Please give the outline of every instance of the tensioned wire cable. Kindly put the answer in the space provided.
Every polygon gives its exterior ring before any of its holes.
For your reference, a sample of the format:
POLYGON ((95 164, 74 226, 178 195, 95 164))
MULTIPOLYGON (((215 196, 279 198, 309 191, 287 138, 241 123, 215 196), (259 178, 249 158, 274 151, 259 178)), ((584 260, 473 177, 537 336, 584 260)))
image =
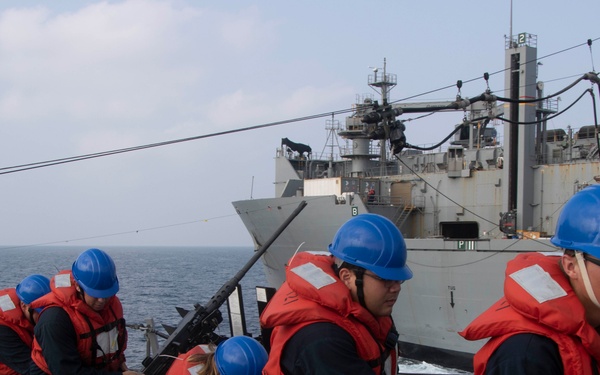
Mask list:
MULTIPOLYGON (((0 175, 18 172, 78 161, 146 149, 201 139, 242 132, 275 126, 326 117, 355 112, 355 109, 344 109, 335 111, 301 117, 230 130, 191 137, 172 140, 125 148, 64 158, 0 168, 0 175)), ((232 216, 235 215, 227 215, 209 219, 194 220, 187 222, 134 230, 130 231, 93 236, 77 239, 50 242, 45 244, 62 243, 67 242, 100 237, 106 237, 159 229, 189 224, 232 216)), ((450 85, 399 100, 401 101, 426 95, 430 93, 454 87, 456 85, 450 85)), ((537 60, 562 53, 586 44, 580 44, 545 56, 537 59, 537 60)), ((476 81, 484 77, 477 77, 464 82, 466 83, 476 81)), ((506 70, 504 69, 491 74, 497 74, 506 70)), ((419 118, 431 115, 432 113, 421 116, 419 118)), ((37 244, 32 246, 38 246, 43 244, 37 244)))
MULTIPOLYGON (((81 155, 77 156, 49 160, 0 168, 0 175, 14 173, 34 169, 74 162, 90 159, 118 154, 163 146, 219 136, 287 124, 337 115, 354 112, 354 109, 343 109, 335 111, 312 115, 257 125, 225 131, 196 136, 166 141, 131 147, 81 155)), ((437 89, 428 91, 392 102, 393 103, 407 100, 450 88, 455 87, 455 85, 449 85, 437 89)), ((537 61, 552 56, 560 54, 585 45, 592 43, 588 41, 544 56, 532 61, 537 61)), ((478 77, 463 81, 463 83, 468 83, 484 78, 478 77)), ((499 74, 507 69, 502 69, 488 75, 499 74)), ((594 39, 590 41, 597 41, 600 37, 594 39)))

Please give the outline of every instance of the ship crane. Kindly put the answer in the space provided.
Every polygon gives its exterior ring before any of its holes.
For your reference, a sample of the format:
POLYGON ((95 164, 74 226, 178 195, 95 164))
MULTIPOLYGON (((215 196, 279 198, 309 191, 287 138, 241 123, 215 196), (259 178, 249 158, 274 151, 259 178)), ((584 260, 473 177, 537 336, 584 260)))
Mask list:
MULTIPOLYGON (((361 121, 369 126, 365 129, 369 139, 389 139, 391 152, 395 155, 399 154, 407 145, 406 138, 404 134, 405 128, 404 122, 395 118, 405 113, 422 113, 455 111, 462 110, 470 113, 469 120, 474 121, 493 118, 502 115, 501 109, 495 105, 496 97, 488 92, 484 93, 471 99, 458 96, 455 101, 445 101, 390 104, 385 103, 380 107, 376 100, 372 108, 366 111, 362 116, 361 121)), ((466 125, 466 122, 457 127, 450 136, 460 130, 459 128, 466 125)), ((473 131, 472 126, 470 131, 473 131)))

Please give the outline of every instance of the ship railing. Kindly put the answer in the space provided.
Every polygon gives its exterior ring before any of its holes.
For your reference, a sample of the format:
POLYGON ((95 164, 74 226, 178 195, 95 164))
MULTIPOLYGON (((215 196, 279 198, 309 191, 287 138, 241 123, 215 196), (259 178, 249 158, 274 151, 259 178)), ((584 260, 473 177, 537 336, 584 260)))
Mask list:
POLYGON ((386 85, 391 86, 395 86, 397 83, 397 78, 396 74, 385 73, 377 74, 377 72, 374 73, 376 74, 370 75, 368 77, 368 83, 369 85, 378 86, 386 85))
POLYGON ((526 45, 537 49, 537 35, 532 34, 528 33, 520 33, 516 35, 505 36, 505 49, 515 48, 526 45))
POLYGON ((549 98, 540 102, 540 108, 541 108, 543 112, 555 113, 558 112, 558 106, 559 102, 558 99, 550 98, 549 98))
POLYGON ((425 197, 421 196, 416 196, 408 199, 402 196, 394 195, 395 196, 385 195, 377 195, 377 194, 369 196, 369 195, 365 193, 361 193, 362 200, 369 205, 381 205, 396 206, 402 208, 407 208, 420 209, 425 207, 425 197))
POLYGON ((367 194, 361 194, 363 197, 363 201, 368 205, 391 206, 395 206, 406 207, 411 205, 407 205, 405 199, 401 197, 396 196, 384 195, 374 195, 370 196, 367 194))
MULTIPOLYGON (((381 149, 378 145, 371 141, 368 152, 371 155, 380 155, 381 153, 381 149)), ((347 145, 339 148, 341 154, 344 155, 353 155, 355 151, 354 150, 353 145, 347 145)))
POLYGON ((372 195, 368 195, 368 193, 360 193, 361 197, 364 203, 371 206, 376 205, 389 205, 390 201, 389 196, 379 195, 378 194, 372 195))

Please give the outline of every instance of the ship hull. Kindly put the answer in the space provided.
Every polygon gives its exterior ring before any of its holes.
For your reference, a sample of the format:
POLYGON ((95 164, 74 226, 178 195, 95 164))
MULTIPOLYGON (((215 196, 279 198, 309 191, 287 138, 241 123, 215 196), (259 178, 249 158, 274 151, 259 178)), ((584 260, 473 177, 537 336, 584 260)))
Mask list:
MULTIPOLYGON (((408 263, 414 274, 414 278, 405 283, 393 311, 393 317, 400 333, 400 346, 402 355, 409 358, 432 361, 441 365, 472 371, 472 356, 484 343, 464 340, 458 332, 502 296, 505 264, 519 252, 553 249, 547 239, 530 240, 508 239, 462 240, 446 240, 441 238, 421 239, 407 238, 408 263)), ((350 204, 341 204, 332 196, 294 197, 248 200, 232 202, 254 241, 259 248, 304 199, 307 205, 262 257, 264 271, 270 286, 278 288, 285 279, 285 266, 296 251, 325 251, 337 229, 353 215, 369 212, 368 208, 360 200, 350 204)))

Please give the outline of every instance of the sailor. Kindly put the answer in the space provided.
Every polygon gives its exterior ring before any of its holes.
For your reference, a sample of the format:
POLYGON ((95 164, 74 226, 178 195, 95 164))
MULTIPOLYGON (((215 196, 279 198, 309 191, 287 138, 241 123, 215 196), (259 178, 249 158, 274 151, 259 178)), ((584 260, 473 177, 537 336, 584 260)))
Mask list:
POLYGON ((268 355, 265 349, 259 342, 252 338, 245 336, 235 336, 224 341, 217 346, 215 351, 213 345, 200 345, 196 346, 186 353, 179 355, 165 375, 188 375, 192 374, 203 375, 260 375, 267 361, 268 355))
POLYGON ((0 291, 0 374, 7 375, 28 374, 31 360, 31 350, 33 338, 34 325, 38 318, 40 312, 31 308, 30 303, 50 292, 49 279, 43 275, 33 274, 25 278, 14 288, 5 289, 0 291))
POLYGON ((368 192, 367 197, 368 197, 367 202, 369 203, 373 203, 375 200, 375 193, 376 193, 373 187, 371 187, 368 192))
POLYGON ((301 252, 293 257, 286 269, 286 280, 268 304, 260 319, 263 328, 272 329, 269 358, 263 374, 396 374, 397 343, 398 335, 391 317, 392 310, 401 289, 401 284, 412 277, 412 272, 406 264, 407 254, 405 242, 398 228, 388 218, 373 214, 362 214, 352 218, 340 227, 329 247, 329 253, 301 252))
POLYGON ((114 262, 107 253, 99 249, 89 249, 80 254, 73 264, 71 270, 62 271, 51 279, 50 284, 52 292, 32 303, 33 308, 43 308, 34 331, 35 335, 33 344, 31 374, 116 374, 135 375, 140 373, 128 370, 123 353, 126 347, 127 337, 121 302, 115 294, 120 290, 114 262))
POLYGON ((600 370, 600 336, 597 330, 600 326, 600 228, 600 185, 593 185, 578 192, 567 202, 559 216, 555 233, 551 240, 554 245, 564 249, 564 254, 557 256, 539 253, 528 253, 520 254, 507 264, 504 286, 504 296, 459 333, 468 340, 490 339, 474 357, 474 374, 598 374, 600 370))

